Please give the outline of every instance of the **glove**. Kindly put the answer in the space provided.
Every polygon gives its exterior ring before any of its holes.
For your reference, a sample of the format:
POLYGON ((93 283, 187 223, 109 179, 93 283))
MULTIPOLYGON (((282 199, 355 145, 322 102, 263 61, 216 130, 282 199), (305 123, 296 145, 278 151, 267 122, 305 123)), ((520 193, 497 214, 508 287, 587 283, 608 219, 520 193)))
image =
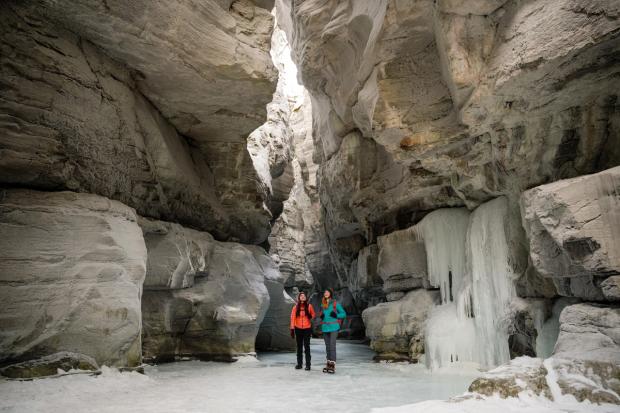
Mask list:
POLYGON ((291 338, 295 338, 295 331, 294 329, 290 329, 290 332, 291 338))
POLYGON ((330 316, 333 318, 337 318, 337 315, 335 311, 334 313, 333 309, 330 313, 330 316))

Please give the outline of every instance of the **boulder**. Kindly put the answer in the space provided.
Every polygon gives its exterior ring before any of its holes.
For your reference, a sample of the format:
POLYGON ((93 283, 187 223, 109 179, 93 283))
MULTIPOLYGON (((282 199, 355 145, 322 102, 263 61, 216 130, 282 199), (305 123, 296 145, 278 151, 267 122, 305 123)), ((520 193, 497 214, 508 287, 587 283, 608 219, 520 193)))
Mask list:
POLYGON ((562 312, 560 316, 560 331, 552 358, 548 360, 548 368, 553 368, 556 372, 558 385, 562 394, 570 394, 576 397, 579 401, 588 400, 597 403, 611 403, 620 404, 620 355, 620 308, 582 303, 568 306, 562 312))
POLYGON ((548 372, 543 364, 543 360, 539 358, 525 357, 518 357, 505 364, 485 373, 480 377, 476 378, 469 387, 468 391, 487 396, 498 395, 503 398, 514 397, 518 397, 519 393, 525 391, 535 395, 551 398, 551 393, 546 378, 548 372))
POLYGON ((587 360, 620 364, 620 308, 591 304, 581 303, 568 306, 562 312, 560 316, 560 333, 554 351, 553 356, 557 358, 565 358, 587 360))
MULTIPOLYGON (((553 279, 560 294, 579 297, 591 300, 605 300, 600 284, 608 276, 620 273, 620 198, 618 194, 620 190, 620 166, 599 173, 556 182, 538 187, 524 192, 521 203, 524 226, 527 232, 530 245, 530 256, 533 264, 538 272, 545 277, 553 279)), ((607 288, 608 293, 613 294, 612 290, 607 288)))
POLYGON ((140 300, 146 267, 146 249, 134 210, 120 203, 96 195, 67 192, 42 192, 26 190, 2 190, 0 197, 0 295, 3 305, 0 322, 3 327, 0 336, 0 362, 21 361, 40 357, 63 351, 78 353, 93 358, 99 365, 134 366, 141 364, 141 315, 140 300))
POLYGON ((424 340, 425 324, 429 311, 436 305, 440 303, 440 296, 438 291, 430 291, 422 289, 418 289, 409 292, 399 300, 381 304, 365 309, 362 315, 366 329, 366 335, 371 341, 371 348, 378 353, 378 359, 407 360, 417 363, 424 352, 424 340))
POLYGON ((61 370, 66 372, 72 370, 86 370, 95 371, 99 369, 98 365, 93 358, 80 354, 68 352, 61 352, 35 359, 13 364, 0 368, 0 375, 10 378, 17 379, 28 379, 56 375, 61 370))
POLYGON ((609 301, 616 301, 614 302, 620 301, 620 276, 610 276, 601 283, 600 287, 605 298, 609 301))
MULTIPOLYGON (((200 247, 192 249, 192 266, 185 266, 185 279, 193 279, 193 285, 175 289, 163 289, 159 285, 145 290, 142 301, 143 323, 143 350, 145 359, 165 361, 181 356, 187 356, 213 360, 231 360, 239 355, 254 352, 257 334, 270 306, 270 291, 274 293, 274 311, 290 303, 276 285, 282 285, 281 276, 271 259, 260 247, 214 241, 208 233, 202 233, 168 223, 145 221, 143 229, 146 235, 149 261, 160 262, 159 254, 162 235, 172 250, 183 250, 178 246, 195 245, 200 247), (162 234, 162 228, 168 233, 162 234)), ((286 326, 271 327, 281 336, 288 331, 288 317, 286 326)), ((174 262, 183 263, 174 252, 174 262)), ((178 265, 171 265, 174 270, 179 269, 178 265)), ((148 268, 161 268, 154 264, 148 268)), ((155 274, 155 280, 162 279, 155 274)))
POLYGON ((560 331, 552 357, 543 360, 539 358, 520 357, 483 375, 472 383, 469 390, 486 396, 497 394, 501 397, 517 397, 520 392, 525 391, 546 397, 556 401, 562 401, 565 397, 574 398, 581 402, 620 404, 620 380, 620 309, 584 303, 567 305, 562 311, 560 317, 560 331))

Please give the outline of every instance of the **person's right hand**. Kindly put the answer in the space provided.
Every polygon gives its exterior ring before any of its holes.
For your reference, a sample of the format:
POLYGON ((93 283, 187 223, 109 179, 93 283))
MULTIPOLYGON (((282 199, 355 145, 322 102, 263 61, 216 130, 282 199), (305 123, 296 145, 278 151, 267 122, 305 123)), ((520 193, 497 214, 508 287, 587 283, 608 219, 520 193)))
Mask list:
POLYGON ((290 332, 291 338, 295 338, 295 331, 294 329, 290 329, 290 332))

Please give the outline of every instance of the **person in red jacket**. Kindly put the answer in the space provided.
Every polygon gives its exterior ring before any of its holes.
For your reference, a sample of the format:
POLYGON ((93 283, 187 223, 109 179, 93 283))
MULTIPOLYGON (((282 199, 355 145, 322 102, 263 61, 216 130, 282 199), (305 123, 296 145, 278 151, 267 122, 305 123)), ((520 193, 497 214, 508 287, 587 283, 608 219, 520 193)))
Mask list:
POLYGON ((310 340, 312 332, 312 320, 315 316, 315 312, 312 305, 308 303, 306 293, 302 291, 298 294, 297 304, 292 309, 290 320, 290 329, 292 338, 296 338, 297 350, 297 362, 296 369, 302 369, 303 354, 303 350, 305 350, 306 365, 305 370, 311 370, 310 340))

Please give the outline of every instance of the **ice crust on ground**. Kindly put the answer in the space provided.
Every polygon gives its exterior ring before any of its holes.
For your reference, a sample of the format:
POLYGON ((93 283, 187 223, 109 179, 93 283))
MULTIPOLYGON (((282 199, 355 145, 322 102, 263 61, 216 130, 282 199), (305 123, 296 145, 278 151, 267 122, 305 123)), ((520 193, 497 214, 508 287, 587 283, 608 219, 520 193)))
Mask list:
POLYGON ((557 403, 543 397, 524 396, 516 398, 503 399, 497 396, 481 398, 472 398, 458 402, 433 400, 398 407, 378 408, 372 408, 371 413, 495 413, 577 413, 619 413, 620 407, 613 405, 598 405, 589 403, 565 402, 557 403))
POLYGON ((312 340, 313 371, 294 370, 295 353, 260 353, 257 361, 248 356, 233 364, 192 361, 163 364, 146 368, 146 375, 135 373, 123 373, 104 367, 100 376, 67 376, 61 378, 19 382, 0 381, 0 411, 4 413, 65 413, 70 412, 109 413, 182 413, 271 412, 312 411, 317 412, 330 411, 358 413, 368 412, 375 407, 395 406, 432 399, 443 399, 462 393, 476 375, 475 371, 431 373, 421 365, 397 363, 372 363, 373 352, 365 345, 338 341, 337 375, 326 375, 320 372, 325 359, 324 344, 319 340, 312 340))

